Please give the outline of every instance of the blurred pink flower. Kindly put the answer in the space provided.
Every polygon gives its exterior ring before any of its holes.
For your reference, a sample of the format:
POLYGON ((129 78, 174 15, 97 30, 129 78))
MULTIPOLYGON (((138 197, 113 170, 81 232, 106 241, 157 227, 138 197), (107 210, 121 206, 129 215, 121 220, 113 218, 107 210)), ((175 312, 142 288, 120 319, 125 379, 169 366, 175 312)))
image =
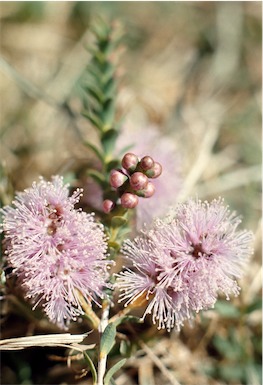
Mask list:
POLYGON ((117 142, 117 151, 121 152, 124 147, 141 158, 147 155, 151 156, 156 161, 162 165, 162 173, 160 177, 151 181, 155 187, 155 193, 152 199, 140 199, 136 212, 136 216, 137 228, 140 229, 145 223, 150 224, 155 217, 160 217, 165 215, 169 206, 177 204, 175 203, 181 187, 181 174, 180 176, 181 165, 177 147, 172 137, 164 135, 154 126, 136 128, 128 124, 122 130, 117 142))
POLYGON ((144 296, 148 302, 144 315, 150 313, 154 323, 158 322, 158 328, 165 328, 169 330, 175 326, 179 330, 184 320, 192 318, 194 313, 204 309, 213 308, 219 294, 224 294, 228 300, 231 294, 238 296, 240 288, 235 280, 241 277, 249 257, 252 253, 252 245, 253 237, 252 232, 236 230, 241 221, 225 207, 222 200, 218 199, 210 203, 190 200, 184 204, 179 204, 172 214, 162 220, 157 218, 151 230, 142 232, 142 236, 137 238, 133 241, 127 240, 122 249, 123 253, 133 266, 117 275, 117 285, 122 292, 120 299, 126 301, 126 306, 144 296))
POLYGON ((83 196, 81 200, 82 204, 87 205, 90 210, 94 211, 102 211, 103 207, 103 191, 100 185, 96 182, 90 177, 87 177, 84 181, 82 185, 83 185, 83 196))
POLYGON ((106 255, 107 245, 102 225, 97 224, 94 220, 94 216, 73 208, 78 201, 82 191, 78 189, 69 197, 68 185, 63 185, 63 177, 55 176, 50 183, 42 179, 37 183, 33 183, 32 187, 17 195, 13 203, 14 207, 7 206, 2 210, 4 218, 2 226, 8 246, 6 250, 7 260, 14 269, 14 273, 21 279, 27 297, 32 299, 34 306, 42 305, 50 320, 64 329, 71 319, 75 320, 77 316, 83 313, 76 293, 78 289, 88 302, 102 296, 102 288, 106 285, 107 273, 107 266, 106 255))

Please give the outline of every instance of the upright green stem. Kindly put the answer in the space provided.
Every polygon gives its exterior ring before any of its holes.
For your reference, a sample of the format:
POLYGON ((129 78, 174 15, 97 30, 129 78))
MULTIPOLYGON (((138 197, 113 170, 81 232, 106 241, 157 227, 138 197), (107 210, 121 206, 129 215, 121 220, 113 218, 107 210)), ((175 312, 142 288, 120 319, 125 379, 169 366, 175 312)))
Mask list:
MULTIPOLYGON (((119 44, 122 37, 121 30, 114 25, 108 24, 101 19, 94 27, 94 31, 95 40, 94 47, 90 50, 93 54, 83 78, 82 84, 85 95, 83 99, 83 114, 89 122, 96 130, 99 136, 100 146, 95 145, 87 140, 85 143, 89 149, 91 149, 101 163, 101 170, 94 169, 88 170, 90 175, 100 186, 103 192, 104 199, 111 199, 112 195, 117 199, 116 194, 112 189, 108 181, 111 170, 120 165, 120 160, 114 156, 115 143, 119 134, 120 125, 116 120, 116 102, 117 84, 116 65, 114 62, 112 54, 119 44)), ((113 260, 120 247, 124 234, 124 227, 128 220, 124 218, 125 210, 119 210, 117 206, 114 212, 101 218, 101 222, 109 232, 110 239, 108 245, 110 258, 113 260)), ((100 342, 98 362, 98 375, 96 385, 104 385, 107 360, 107 356, 111 346, 103 350, 103 344, 105 341, 105 335, 104 331, 109 323, 109 311, 110 305, 105 295, 102 305, 102 310, 101 321, 98 317, 91 313, 92 320, 95 326, 98 326, 98 330, 100 334, 100 342)), ((87 315, 90 315, 86 305, 81 303, 87 315)), ((111 337, 115 336, 114 332, 111 337)))
MULTIPOLYGON (((106 370, 107 356, 108 355, 103 354, 102 356, 100 351, 99 353, 98 366, 98 378, 97 385, 104 385, 104 378, 106 370)), ((110 303, 106 300, 105 299, 103 303, 102 314, 101 319, 99 327, 100 337, 101 337, 104 331, 108 324, 109 316, 110 303)))

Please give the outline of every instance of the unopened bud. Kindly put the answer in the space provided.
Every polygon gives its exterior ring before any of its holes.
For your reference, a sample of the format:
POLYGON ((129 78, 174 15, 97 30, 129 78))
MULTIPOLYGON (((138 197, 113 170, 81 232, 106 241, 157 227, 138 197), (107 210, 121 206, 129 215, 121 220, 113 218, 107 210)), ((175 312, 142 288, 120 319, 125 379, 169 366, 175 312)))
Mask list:
POLYGON ((103 209, 104 212, 107 213, 108 213, 114 208, 115 204, 114 202, 108 199, 107 199, 105 200, 104 200, 102 205, 103 209))
POLYGON ((141 168, 146 171, 147 170, 151 169, 153 167, 154 163, 154 161, 152 157, 148 156, 145 156, 141 159, 140 164, 141 168))
POLYGON ((147 170, 145 174, 150 178, 156 178, 160 176, 162 172, 162 167, 160 163, 158 162, 154 162, 154 164, 152 168, 148 170, 147 170))
POLYGON ((137 165, 139 160, 137 156, 135 154, 131 153, 126 153, 123 158, 122 161, 122 167, 127 170, 131 172, 134 171, 137 165))
POLYGON ((131 193, 124 193, 121 197, 121 205, 125 208, 131 209, 136 207, 138 205, 139 199, 137 196, 131 193))
POLYGON ((155 192, 155 187, 153 183, 149 182, 146 187, 146 188, 142 190, 137 192, 137 194, 141 197, 146 198, 150 198, 155 192))
POLYGON ((148 177, 144 174, 140 172, 135 172, 130 178, 130 184, 132 188, 132 189, 136 190, 140 190, 145 189, 148 183, 148 177))
POLYGON ((162 172, 162 167, 160 163, 158 162, 154 162, 153 171, 154 169, 154 174, 153 178, 156 178, 160 176, 162 172))
POLYGON ((110 184, 112 187, 117 189, 119 187, 129 178, 120 171, 116 170, 112 170, 110 174, 110 179, 109 177, 110 184))

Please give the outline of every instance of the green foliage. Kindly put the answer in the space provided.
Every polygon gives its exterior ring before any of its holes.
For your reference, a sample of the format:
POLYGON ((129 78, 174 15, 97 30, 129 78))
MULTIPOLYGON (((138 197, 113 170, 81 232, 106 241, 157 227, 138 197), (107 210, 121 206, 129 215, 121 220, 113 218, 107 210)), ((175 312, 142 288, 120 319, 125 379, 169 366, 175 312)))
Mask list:
POLYGON ((130 357, 132 353, 133 349, 133 345, 130 340, 122 340, 120 344, 120 354, 125 357, 130 357))
POLYGON ((89 169, 87 173, 88 173, 88 175, 92 177, 97 183, 101 185, 101 187, 107 187, 108 185, 107 181, 105 179, 105 175, 100 172, 94 169, 89 169))
POLYGON ((84 357, 85 359, 88 364, 89 368, 90 368, 93 380, 93 384, 96 384, 97 380, 97 374, 96 369, 91 359, 85 350, 84 353, 83 351, 84 357))
POLYGON ((115 343, 116 331, 116 325, 113 323, 109 323, 111 324, 108 324, 103 333, 101 338, 100 347, 100 356, 101 358, 107 356, 108 354, 111 350, 115 343))
POLYGON ((262 308, 262 298, 257 298, 245 308, 245 313, 249 314, 250 313, 251 313, 256 310, 261 310, 262 308))
MULTIPOLYGON (((92 56, 86 70, 85 75, 81 81, 82 87, 84 91, 85 95, 83 102, 84 108, 83 115, 96 129, 99 135, 104 155, 103 159, 104 163, 107 156, 112 154, 118 134, 118 126, 115 122, 116 114, 115 104, 117 87, 117 82, 115 73, 116 69, 111 57, 112 53, 119 44, 121 35, 116 34, 116 30, 112 25, 106 24, 103 20, 99 20, 93 27, 93 33, 95 37, 94 47, 88 49, 92 56)), ((95 149, 92 144, 86 143, 101 160, 102 156, 98 149, 95 149)))
POLYGON ((240 310, 231 302, 230 302, 223 300, 218 300, 215 305, 215 310, 220 316, 228 318, 236 318, 240 317, 240 310))
POLYGON ((252 312, 260 310, 261 306, 261 299, 256 299, 248 306, 239 309, 235 305, 228 302, 220 301, 216 304, 215 309, 219 314, 222 321, 227 326, 214 335, 211 342, 214 350, 219 357, 216 363, 212 366, 206 368, 206 373, 215 378, 220 379, 228 383, 233 383, 248 384, 253 383, 257 384, 261 383, 261 366, 259 360, 262 350, 260 332, 253 330, 252 326, 249 328, 247 324, 247 318, 252 312), (254 337, 256 332, 259 338, 254 337))
POLYGON ((103 357, 107 355, 111 350, 115 343, 115 340, 117 331, 117 327, 121 324, 127 322, 140 322, 140 319, 137 317, 128 315, 124 315, 117 318, 114 322, 110 322, 105 329, 101 337, 100 346, 100 356, 103 357))
POLYGON ((127 223, 127 219, 122 216, 114 216, 112 219, 111 224, 113 228, 118 228, 126 225, 127 223))
POLYGON ((105 385, 109 385, 112 377, 125 363, 126 361, 126 359, 122 359, 113 366, 110 369, 107 373, 104 379, 104 383, 105 385))
POLYGON ((120 317, 114 322, 116 326, 116 327, 124 323, 129 322, 134 322, 138 323, 142 322, 140 318, 135 316, 129 315, 125 315, 120 317))

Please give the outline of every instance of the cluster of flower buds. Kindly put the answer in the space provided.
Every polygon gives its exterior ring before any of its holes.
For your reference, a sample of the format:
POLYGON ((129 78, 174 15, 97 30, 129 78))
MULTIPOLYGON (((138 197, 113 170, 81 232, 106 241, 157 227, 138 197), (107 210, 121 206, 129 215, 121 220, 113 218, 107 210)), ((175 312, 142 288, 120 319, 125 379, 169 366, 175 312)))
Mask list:
MULTIPOLYGON (((126 153, 122 159, 122 169, 113 169, 110 174, 110 185, 117 191, 121 206, 128 209, 135 208, 138 204, 139 200, 138 197, 149 198, 154 194, 155 190, 154 184, 148 180, 159 177, 162 172, 162 167, 159 163, 154 161, 152 157, 148 156, 144 156, 141 160, 133 153, 126 153)), ((103 203, 103 209, 105 213, 110 212, 115 206, 116 202, 109 199, 106 199, 103 203)))

